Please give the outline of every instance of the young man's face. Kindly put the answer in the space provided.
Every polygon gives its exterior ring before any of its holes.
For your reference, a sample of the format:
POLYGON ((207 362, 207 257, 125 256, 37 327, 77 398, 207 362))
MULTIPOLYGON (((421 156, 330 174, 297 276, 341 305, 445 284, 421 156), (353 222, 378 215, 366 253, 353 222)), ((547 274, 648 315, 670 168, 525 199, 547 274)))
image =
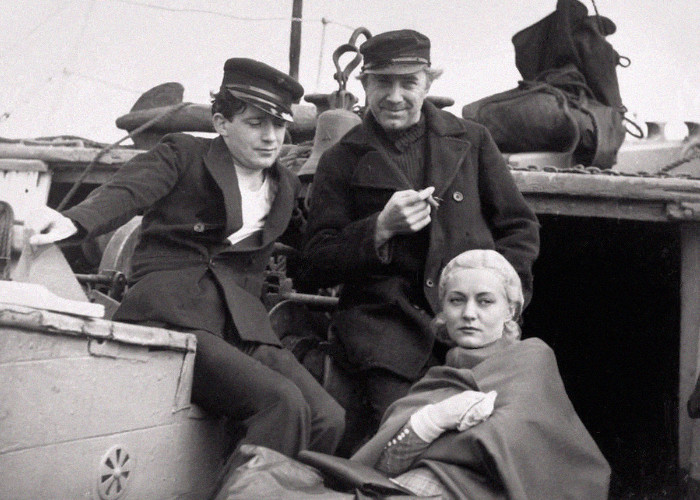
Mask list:
POLYGON ((421 114, 421 109, 430 86, 427 74, 423 69, 414 73, 404 74, 368 74, 364 86, 368 105, 378 123, 387 131, 401 130, 406 129, 419 121, 421 114))
POLYGON ((215 129, 222 137, 237 164, 242 167, 254 170, 259 170, 271 167, 277 159, 284 140, 286 125, 286 121, 274 117, 253 106, 248 105, 244 112, 233 116, 231 121, 226 120, 222 114, 216 113, 213 118, 215 129))

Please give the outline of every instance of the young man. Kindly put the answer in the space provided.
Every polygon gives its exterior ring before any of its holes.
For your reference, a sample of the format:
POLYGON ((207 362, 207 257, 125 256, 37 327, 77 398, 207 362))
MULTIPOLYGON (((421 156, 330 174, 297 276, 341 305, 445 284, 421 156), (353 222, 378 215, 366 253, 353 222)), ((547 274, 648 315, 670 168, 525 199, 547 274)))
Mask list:
POLYGON ((225 63, 221 90, 213 96, 212 119, 219 138, 205 139, 183 134, 169 134, 153 149, 126 163, 109 182, 95 190, 85 201, 61 214, 46 208, 42 220, 33 221, 37 232, 30 242, 39 244, 64 238, 77 232, 90 237, 110 231, 139 213, 143 213, 141 237, 133 256, 133 282, 113 319, 190 332, 198 336, 192 400, 207 410, 243 422, 247 429, 244 442, 265 446, 292 456, 307 448, 332 454, 344 430, 344 411, 286 349, 282 348, 259 298, 265 269, 275 240, 282 235, 289 223, 299 183, 295 176, 276 162, 285 135, 286 123, 292 120, 291 105, 303 95, 303 87, 291 77, 263 63, 243 58, 232 58, 225 63))
POLYGON ((304 254, 304 279, 310 287, 343 284, 333 329, 349 360, 357 369, 377 418, 417 380, 430 365, 440 361, 440 346, 436 346, 429 324, 438 306, 437 284, 440 270, 451 258, 470 248, 496 249, 518 270, 529 300, 532 284, 531 268, 539 249, 538 221, 523 198, 487 130, 483 126, 457 118, 425 101, 431 82, 441 74, 430 67, 430 40, 412 29, 382 33, 371 38, 359 48, 365 59, 360 77, 365 90, 368 109, 363 122, 322 155, 315 177, 304 254))

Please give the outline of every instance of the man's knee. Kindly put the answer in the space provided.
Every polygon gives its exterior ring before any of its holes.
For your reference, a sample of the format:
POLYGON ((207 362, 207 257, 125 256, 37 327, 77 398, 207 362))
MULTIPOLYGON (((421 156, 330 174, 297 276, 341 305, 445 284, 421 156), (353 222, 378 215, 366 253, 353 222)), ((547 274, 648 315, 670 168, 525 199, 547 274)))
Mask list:
POLYGON ((264 391, 257 396, 261 407, 266 408, 272 406, 276 406, 280 412, 285 414, 291 419, 295 420, 302 419, 309 422, 311 421, 311 410, 301 391, 292 381, 280 377, 266 387, 264 391))

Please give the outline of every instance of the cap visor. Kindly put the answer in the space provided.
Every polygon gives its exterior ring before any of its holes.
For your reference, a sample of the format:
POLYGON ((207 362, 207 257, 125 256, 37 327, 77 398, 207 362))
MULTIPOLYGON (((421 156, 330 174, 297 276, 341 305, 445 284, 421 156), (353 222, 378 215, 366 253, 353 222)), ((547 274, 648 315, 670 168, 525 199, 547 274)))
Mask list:
POLYGON ((375 68, 363 69, 361 73, 365 74, 408 74, 417 72, 428 67, 428 64, 422 63, 412 63, 410 64, 392 64, 375 68))
POLYGON ((235 97, 260 110, 276 118, 289 122, 294 122, 292 113, 285 110, 281 110, 277 107, 260 101, 260 100, 244 97, 239 93, 235 93, 230 91, 235 97))

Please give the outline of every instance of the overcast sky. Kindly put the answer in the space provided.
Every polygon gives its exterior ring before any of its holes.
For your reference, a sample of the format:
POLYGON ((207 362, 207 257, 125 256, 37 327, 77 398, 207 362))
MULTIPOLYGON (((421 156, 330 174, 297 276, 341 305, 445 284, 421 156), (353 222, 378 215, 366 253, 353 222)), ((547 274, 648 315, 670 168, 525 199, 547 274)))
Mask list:
MULTIPOLYGON (((0 137, 23 138, 53 135, 76 135, 104 142, 116 141, 125 134, 114 126, 115 118, 127 112, 141 93, 162 82, 177 81, 185 86, 185 101, 207 103, 209 91, 219 88, 224 60, 233 56, 253 57, 288 72, 291 0, 0 0, 0 68, 0 137)), ((460 116, 462 105, 515 86, 520 77, 515 67, 511 36, 555 10, 556 0, 304 0, 300 80, 308 93, 334 91, 332 52, 338 45, 347 42, 353 28, 364 26, 374 34, 391 29, 413 28, 431 37, 433 65, 445 69, 443 77, 434 84, 431 94, 452 97, 457 103, 449 110, 460 116)), ((618 32, 608 38, 617 51, 632 60, 630 68, 617 68, 623 102, 640 122, 651 119, 670 121, 669 133, 683 135, 679 122, 700 119, 700 3, 696 0, 595 0, 600 13, 615 21, 618 32)), ((349 88, 363 101, 362 89, 354 79, 349 88)), ((591 0, 582 0, 592 14, 591 0)))

